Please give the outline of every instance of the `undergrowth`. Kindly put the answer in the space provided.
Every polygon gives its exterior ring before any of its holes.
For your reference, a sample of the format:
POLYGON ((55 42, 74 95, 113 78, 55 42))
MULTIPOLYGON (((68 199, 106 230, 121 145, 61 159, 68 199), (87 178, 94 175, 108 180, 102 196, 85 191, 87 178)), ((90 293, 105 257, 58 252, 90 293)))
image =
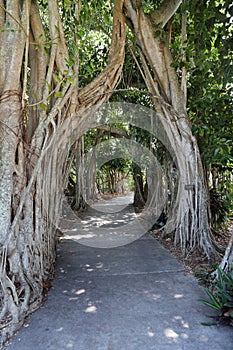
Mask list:
POLYGON ((211 322, 203 323, 203 325, 226 325, 233 326, 233 270, 228 274, 221 269, 217 269, 217 277, 210 283, 209 279, 207 282, 209 284, 209 288, 204 288, 209 300, 199 299, 200 302, 209 307, 217 312, 217 316, 210 316, 214 320, 211 322))

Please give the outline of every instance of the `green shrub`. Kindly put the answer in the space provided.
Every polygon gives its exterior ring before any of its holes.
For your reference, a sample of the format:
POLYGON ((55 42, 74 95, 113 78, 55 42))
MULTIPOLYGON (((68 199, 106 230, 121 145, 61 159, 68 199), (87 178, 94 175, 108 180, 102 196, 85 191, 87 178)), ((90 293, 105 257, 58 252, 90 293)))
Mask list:
POLYGON ((217 271, 217 277, 213 283, 211 290, 206 288, 205 290, 210 300, 199 299, 199 301, 218 312, 217 316, 212 316, 213 321, 208 323, 202 323, 205 325, 212 325, 216 324, 221 325, 229 325, 233 326, 233 269, 230 274, 228 274, 219 268, 217 271))
POLYGON ((211 222, 212 226, 215 229, 219 229, 227 220, 230 213, 230 211, 232 207, 231 206, 223 194, 213 189, 212 188, 209 192, 210 198, 211 222))

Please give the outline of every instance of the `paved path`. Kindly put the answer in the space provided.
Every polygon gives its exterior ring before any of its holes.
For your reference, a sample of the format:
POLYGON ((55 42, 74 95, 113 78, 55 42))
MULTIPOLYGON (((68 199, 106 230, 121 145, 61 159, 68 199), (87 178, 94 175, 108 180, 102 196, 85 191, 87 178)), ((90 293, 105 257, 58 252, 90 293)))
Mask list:
MULTIPOLYGON (((113 248, 99 249, 96 236, 91 238, 92 247, 77 243, 81 236, 87 234, 90 239, 91 222, 101 224, 94 210, 99 209, 95 207, 89 213, 78 227, 84 227, 84 232, 79 232, 74 222, 71 226, 68 218, 65 223, 70 226, 66 231, 66 237, 59 246, 57 265, 57 275, 52 289, 44 306, 32 315, 28 321, 27 327, 23 327, 9 345, 8 350, 62 350, 66 349, 81 350, 227 350, 233 350, 233 328, 206 327, 201 325, 201 322, 210 320, 205 315, 211 313, 209 309, 197 301, 200 297, 205 297, 205 293, 192 276, 185 273, 184 268, 153 238, 146 234, 129 244, 113 248)), ((113 213, 104 213, 106 224, 110 226, 113 213)), ((104 201, 100 204, 110 209, 120 203, 112 201, 108 206, 104 201)), ((132 216, 123 209, 122 213, 132 221, 132 216)), ((119 221, 121 214, 117 213, 119 221)))

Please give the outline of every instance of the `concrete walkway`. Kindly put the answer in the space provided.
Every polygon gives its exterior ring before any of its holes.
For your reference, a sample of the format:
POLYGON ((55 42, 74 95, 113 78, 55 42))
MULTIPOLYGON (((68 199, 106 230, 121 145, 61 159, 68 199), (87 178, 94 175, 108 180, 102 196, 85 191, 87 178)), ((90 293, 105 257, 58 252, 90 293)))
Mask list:
MULTIPOLYGON (((212 312, 196 300, 205 297, 205 293, 193 277, 185 272, 183 267, 153 238, 148 234, 144 235, 128 244, 112 248, 101 248, 95 242, 94 229, 96 221, 101 227, 100 215, 95 215, 95 206, 77 227, 85 231, 78 231, 75 225, 66 230, 66 236, 59 247, 57 265, 57 275, 52 289, 44 306, 32 315, 26 324, 13 339, 7 350, 62 350, 66 349, 81 350, 208 350, 233 350, 233 327, 202 327, 201 322, 211 320, 206 316, 212 312), (92 242, 92 246, 77 243, 86 233, 92 242)), ((105 210, 105 224, 111 232, 110 222, 114 223, 115 214, 120 225, 120 211, 125 219, 132 221, 132 213, 127 215, 127 210, 121 208, 117 215, 113 210, 105 210)), ((101 205, 109 208, 120 204, 117 200, 107 204, 101 201, 101 205)), ((69 226, 67 221, 62 222, 69 226)))

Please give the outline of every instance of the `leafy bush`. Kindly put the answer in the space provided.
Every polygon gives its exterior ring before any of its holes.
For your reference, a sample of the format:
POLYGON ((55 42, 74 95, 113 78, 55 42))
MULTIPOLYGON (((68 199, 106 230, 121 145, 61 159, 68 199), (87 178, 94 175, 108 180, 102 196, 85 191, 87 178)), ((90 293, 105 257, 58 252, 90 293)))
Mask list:
POLYGON ((207 295, 208 295, 209 299, 208 301, 203 299, 199 299, 199 301, 218 312, 218 315, 214 316, 210 316, 213 318, 213 321, 208 323, 203 323, 203 325, 229 325, 233 326, 233 269, 230 274, 228 274, 219 268, 217 271, 217 278, 212 284, 212 289, 205 289, 207 295))
POLYGON ((213 227, 216 229, 220 228, 223 223, 225 223, 228 217, 231 207, 223 194, 213 189, 212 188, 209 192, 210 198, 211 221, 213 227))

